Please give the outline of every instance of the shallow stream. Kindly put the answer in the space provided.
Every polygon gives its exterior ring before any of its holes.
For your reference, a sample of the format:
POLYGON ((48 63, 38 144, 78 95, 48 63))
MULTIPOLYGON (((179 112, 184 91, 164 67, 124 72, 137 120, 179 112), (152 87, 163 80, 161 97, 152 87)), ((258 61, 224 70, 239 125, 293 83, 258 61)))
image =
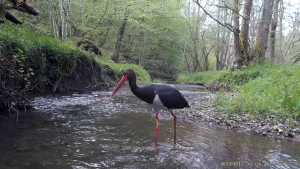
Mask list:
MULTIPOLYGON (((113 99, 109 99, 110 92, 95 92, 91 94, 76 94, 69 96, 50 96, 36 98, 32 103, 36 108, 21 119, 19 124, 8 122, 1 122, 1 142, 0 169, 20 168, 31 169, 47 168, 52 169, 71 168, 75 169, 92 168, 210 168, 253 168, 300 168, 300 143, 286 140, 268 138, 242 133, 234 132, 219 128, 208 127, 179 120, 177 124, 177 134, 178 142, 175 146, 172 141, 173 135, 173 120, 171 116, 160 115, 160 128, 158 142, 159 152, 149 151, 149 147, 153 147, 155 138, 155 117, 148 105, 139 100, 124 87, 113 99)), ((199 98, 208 93, 197 91, 183 92, 184 95, 193 94, 199 98)))

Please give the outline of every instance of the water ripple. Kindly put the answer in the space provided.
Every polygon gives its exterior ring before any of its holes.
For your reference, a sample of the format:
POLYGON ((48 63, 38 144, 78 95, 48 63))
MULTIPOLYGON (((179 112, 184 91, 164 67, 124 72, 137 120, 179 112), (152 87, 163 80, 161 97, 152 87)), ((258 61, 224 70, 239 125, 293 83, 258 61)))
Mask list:
MULTIPOLYGON (((300 166, 284 166, 279 163, 300 162, 300 145, 286 140, 281 141, 240 133, 232 132, 217 128, 210 128, 194 125, 188 122, 178 121, 177 132, 178 143, 173 145, 173 118, 163 117, 160 121, 160 126, 158 142, 159 152, 148 151, 154 145, 155 133, 155 116, 150 113, 151 109, 125 89, 119 93, 114 99, 109 99, 110 92, 95 92, 90 95, 84 94, 75 94, 71 96, 49 96, 36 98, 32 103, 35 108, 33 116, 18 126, 22 128, 18 134, 18 139, 14 141, 14 146, 5 156, 4 160, 0 162, 0 168, 21 168, 25 166, 29 168, 71 168, 75 169, 92 168, 223 168, 226 162, 241 162, 246 165, 239 168, 250 168, 246 164, 253 164, 252 168, 258 168, 255 162, 267 162, 278 165, 259 167, 264 168, 296 168, 300 166)), ((214 96, 203 92, 181 92, 185 94, 198 94, 200 103, 205 98, 214 96)))

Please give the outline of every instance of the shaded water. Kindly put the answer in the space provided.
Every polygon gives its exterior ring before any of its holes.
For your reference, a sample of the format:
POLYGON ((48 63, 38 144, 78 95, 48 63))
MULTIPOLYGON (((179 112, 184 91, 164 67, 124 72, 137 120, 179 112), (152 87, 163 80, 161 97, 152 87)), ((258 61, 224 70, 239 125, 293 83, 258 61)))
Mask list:
MULTIPOLYGON (((155 135, 155 117, 148 106, 127 91, 123 89, 112 99, 108 99, 110 92, 100 92, 89 95, 55 96, 37 98, 34 102, 35 110, 18 124, 14 135, 9 133, 17 125, 13 124, 8 125, 6 136, 1 133, 1 144, 6 140, 7 147, 2 147, 0 158, 0 169, 11 168, 49 168, 53 169, 66 168, 80 169, 85 168, 222 168, 226 165, 240 165, 234 168, 300 168, 300 143, 286 140, 279 140, 229 131, 218 128, 210 128, 181 121, 177 122, 177 132, 178 144, 174 145, 172 141, 173 135, 173 118, 161 116, 158 143, 159 152, 147 151, 154 145, 155 135)), ((202 92, 198 92, 196 96, 201 97, 202 92)), ((1 125, 1 132, 5 126, 1 125)))

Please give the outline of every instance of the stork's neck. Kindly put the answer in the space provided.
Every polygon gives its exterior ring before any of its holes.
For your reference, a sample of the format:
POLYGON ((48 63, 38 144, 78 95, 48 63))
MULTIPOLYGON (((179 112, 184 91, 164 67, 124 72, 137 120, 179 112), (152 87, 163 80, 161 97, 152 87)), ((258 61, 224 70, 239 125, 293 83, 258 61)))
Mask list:
POLYGON ((142 100, 150 104, 152 104, 155 97, 155 89, 154 91, 151 87, 147 86, 149 87, 146 86, 142 87, 138 87, 136 83, 136 77, 129 79, 129 85, 133 94, 142 100))
POLYGON ((137 86, 136 81, 136 77, 134 76, 135 77, 129 80, 129 85, 131 89, 132 92, 136 95, 138 95, 139 91, 140 88, 137 86))

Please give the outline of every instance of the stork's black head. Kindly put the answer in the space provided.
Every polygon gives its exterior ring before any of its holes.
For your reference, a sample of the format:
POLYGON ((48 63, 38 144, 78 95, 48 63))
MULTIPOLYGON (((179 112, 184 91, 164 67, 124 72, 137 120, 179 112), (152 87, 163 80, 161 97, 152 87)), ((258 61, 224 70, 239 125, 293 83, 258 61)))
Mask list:
POLYGON ((124 77, 128 77, 126 78, 130 81, 135 79, 136 77, 135 73, 133 69, 128 69, 124 71, 123 74, 124 77))
POLYGON ((113 97, 117 91, 121 88, 124 83, 128 80, 130 85, 132 85, 136 83, 136 76, 133 70, 132 69, 128 69, 123 72, 123 76, 118 85, 110 97, 113 97))

